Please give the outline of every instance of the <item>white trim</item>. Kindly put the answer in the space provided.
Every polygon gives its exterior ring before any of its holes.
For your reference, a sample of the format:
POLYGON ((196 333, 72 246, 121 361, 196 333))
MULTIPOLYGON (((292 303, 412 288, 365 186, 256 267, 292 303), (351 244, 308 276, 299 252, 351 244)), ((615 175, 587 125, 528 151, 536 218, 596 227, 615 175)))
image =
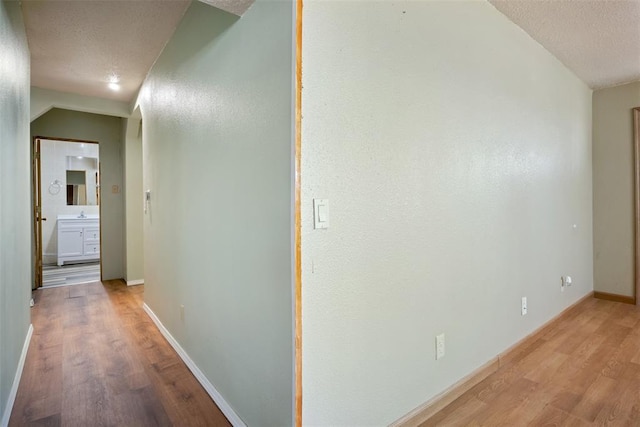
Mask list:
POLYGON ((131 286, 144 284, 144 279, 139 279, 137 280, 127 280, 126 283, 127 286, 131 286))
POLYGON ((143 308, 158 328, 161 333, 178 354, 196 378, 211 397, 225 416, 234 427, 246 427, 246 425, 230 406, 197 366, 194 362, 161 322, 159 319, 146 303, 143 303, 143 308))
POLYGON ((33 327, 30 323, 28 330, 23 346, 22 352, 18 364, 16 372, 6 405, 4 413, 1 421, 0 426, 7 427, 8 425, 11 414, 16 397, 27 354, 33 331, 33 327))

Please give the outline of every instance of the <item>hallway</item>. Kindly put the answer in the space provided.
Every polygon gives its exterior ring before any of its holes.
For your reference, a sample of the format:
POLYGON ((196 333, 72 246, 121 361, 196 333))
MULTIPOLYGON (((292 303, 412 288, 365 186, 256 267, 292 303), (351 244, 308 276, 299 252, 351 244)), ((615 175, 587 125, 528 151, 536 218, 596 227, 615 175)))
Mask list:
POLYGON ((144 286, 128 287, 118 280, 40 290, 35 293, 36 306, 31 310, 34 330, 16 400, 9 425, 88 426, 121 425, 150 426, 229 426, 228 421, 158 330, 142 308, 144 286))

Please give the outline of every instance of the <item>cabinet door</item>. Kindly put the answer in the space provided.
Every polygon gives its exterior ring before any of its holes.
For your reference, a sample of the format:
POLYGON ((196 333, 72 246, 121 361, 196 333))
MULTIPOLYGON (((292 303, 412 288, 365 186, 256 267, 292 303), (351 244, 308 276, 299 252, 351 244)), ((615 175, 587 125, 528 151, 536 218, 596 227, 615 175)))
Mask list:
POLYGON ((58 242, 58 257, 80 256, 83 255, 83 228, 66 228, 59 231, 58 242))

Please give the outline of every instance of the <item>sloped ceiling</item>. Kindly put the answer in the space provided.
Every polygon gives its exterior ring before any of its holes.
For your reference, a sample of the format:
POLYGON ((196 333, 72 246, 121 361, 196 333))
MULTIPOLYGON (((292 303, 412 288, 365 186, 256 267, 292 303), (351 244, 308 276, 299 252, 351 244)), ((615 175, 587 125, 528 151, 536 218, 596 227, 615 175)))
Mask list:
POLYGON ((640 0, 489 0, 494 6, 555 56, 592 88, 596 89, 640 80, 640 0))
MULTIPOLYGON (((127 102, 132 101, 151 67, 174 32, 191 1, 184 0, 23 0, 22 5, 31 55, 31 86, 55 91, 127 102), (115 91, 107 87, 112 78, 118 78, 119 90, 115 91)), ((251 5, 254 0, 205 0, 208 4, 241 16, 251 5)))
MULTIPOLYGON (((133 99, 148 71, 175 30, 191 0, 23 0, 22 4, 32 59, 32 86, 56 91, 129 102, 133 99), (109 80, 115 76, 120 80, 120 91, 108 89, 109 80)), ((592 88, 599 88, 640 80, 640 0, 583 1, 577 0, 488 0, 500 11, 553 54, 592 88)), ((201 0, 206 3, 237 15, 242 15, 252 4, 254 0, 201 0)))

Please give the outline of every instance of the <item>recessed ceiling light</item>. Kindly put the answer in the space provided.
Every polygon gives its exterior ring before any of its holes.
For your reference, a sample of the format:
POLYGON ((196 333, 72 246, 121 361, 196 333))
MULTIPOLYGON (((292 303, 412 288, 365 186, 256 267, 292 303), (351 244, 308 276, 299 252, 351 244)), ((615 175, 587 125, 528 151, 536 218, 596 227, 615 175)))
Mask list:
POLYGON ((119 75, 115 73, 110 73, 107 79, 108 84, 108 88, 112 90, 113 91, 119 91, 121 87, 120 86, 120 77, 119 75))

